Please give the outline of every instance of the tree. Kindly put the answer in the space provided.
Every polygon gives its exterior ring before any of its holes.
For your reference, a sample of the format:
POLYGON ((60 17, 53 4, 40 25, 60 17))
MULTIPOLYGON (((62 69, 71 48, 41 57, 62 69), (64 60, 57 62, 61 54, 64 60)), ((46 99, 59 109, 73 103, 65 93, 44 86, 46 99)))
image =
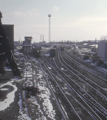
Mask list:
POLYGON ((107 35, 103 36, 102 35, 100 39, 104 41, 106 41, 107 39, 107 35))

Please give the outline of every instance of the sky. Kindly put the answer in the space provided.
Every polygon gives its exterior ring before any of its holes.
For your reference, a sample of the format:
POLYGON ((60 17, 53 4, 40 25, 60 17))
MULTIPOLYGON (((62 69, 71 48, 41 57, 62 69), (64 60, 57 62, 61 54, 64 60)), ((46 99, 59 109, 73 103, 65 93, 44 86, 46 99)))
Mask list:
POLYGON ((107 34, 107 0, 0 0, 0 10, 3 14, 2 23, 5 24, 13 24, 14 26, 14 41, 19 41, 17 40, 23 41, 25 36, 32 36, 32 42, 39 42, 43 40, 41 39, 43 38, 39 37, 44 35, 44 40, 48 42, 49 42, 49 19, 48 14, 51 14, 50 23, 50 31, 51 41, 63 41, 67 40, 74 41, 93 40, 97 39, 98 41, 101 37, 102 36, 106 36, 107 34))

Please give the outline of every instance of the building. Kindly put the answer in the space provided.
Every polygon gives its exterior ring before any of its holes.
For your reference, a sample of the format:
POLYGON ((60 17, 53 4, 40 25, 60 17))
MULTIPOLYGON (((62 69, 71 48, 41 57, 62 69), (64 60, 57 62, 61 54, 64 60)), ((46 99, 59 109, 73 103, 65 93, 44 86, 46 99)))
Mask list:
POLYGON ((14 25, 4 24, 3 25, 3 26, 6 36, 8 39, 8 41, 13 52, 14 52, 14 25))
POLYGON ((99 56, 101 60, 106 61, 107 61, 107 41, 100 41, 98 44, 98 58, 99 56))
POLYGON ((32 39, 32 37, 30 36, 26 37, 25 36, 25 41, 23 41, 23 53, 29 55, 30 52, 32 47, 31 43, 32 39))

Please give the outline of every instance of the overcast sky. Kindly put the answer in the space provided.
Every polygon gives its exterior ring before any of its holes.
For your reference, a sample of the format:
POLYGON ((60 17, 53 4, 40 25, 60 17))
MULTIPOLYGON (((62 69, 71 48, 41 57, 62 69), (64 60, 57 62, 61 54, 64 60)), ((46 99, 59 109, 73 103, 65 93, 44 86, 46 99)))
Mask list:
POLYGON ((95 38, 100 39, 100 37, 104 35, 104 36, 107 35, 107 0, 0 0, 0 10, 3 14, 2 23, 5 24, 14 24, 14 41, 23 40, 25 36, 32 36, 34 42, 40 41, 40 35, 44 34, 44 38, 47 42, 49 40, 48 35, 49 37, 49 21, 48 14, 51 14, 51 41, 68 40, 76 41, 87 40, 94 40, 95 38))

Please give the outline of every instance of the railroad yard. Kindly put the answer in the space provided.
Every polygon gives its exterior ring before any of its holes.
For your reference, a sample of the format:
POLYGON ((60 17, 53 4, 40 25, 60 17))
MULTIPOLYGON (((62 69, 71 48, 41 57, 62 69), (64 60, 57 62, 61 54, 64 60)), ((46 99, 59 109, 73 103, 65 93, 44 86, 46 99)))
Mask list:
POLYGON ((20 56, 19 58, 15 58, 20 69, 22 76, 21 78, 12 78, 8 81, 0 83, 0 94, 2 95, 2 99, 0 99, 0 106, 2 106, 0 109, 0 120, 106 120, 107 118, 107 72, 102 70, 97 67, 90 64, 75 56, 72 52, 72 50, 65 49, 61 51, 62 50, 57 50, 55 57, 46 56, 47 48, 43 47, 41 51, 42 55, 38 58, 27 56, 20 56), (13 99, 11 96, 14 96, 13 99), (11 97, 11 101, 9 98, 11 97), (5 95, 4 97, 3 92, 5 95))

